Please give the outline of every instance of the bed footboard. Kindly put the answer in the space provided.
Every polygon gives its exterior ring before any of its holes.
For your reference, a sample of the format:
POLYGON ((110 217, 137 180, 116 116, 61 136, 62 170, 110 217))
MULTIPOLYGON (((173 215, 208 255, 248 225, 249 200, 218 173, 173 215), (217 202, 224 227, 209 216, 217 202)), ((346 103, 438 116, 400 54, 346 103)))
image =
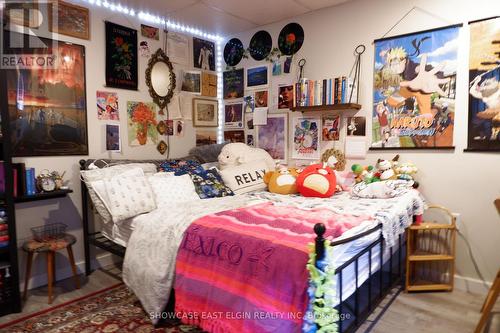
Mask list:
MULTIPOLYGON (((354 241, 375 233, 381 234, 376 239, 343 264, 336 268, 335 274, 338 278, 338 295, 339 303, 335 308, 339 314, 338 325, 340 333, 348 333, 353 332, 362 325, 367 318, 394 286, 404 281, 405 269, 404 260, 406 253, 406 235, 398 235, 398 246, 391 247, 388 253, 384 253, 385 246, 381 230, 383 225, 379 224, 375 227, 360 234, 330 243, 334 247, 354 241), (343 281, 345 273, 349 269, 354 269, 355 291, 349 295, 344 295, 343 281), (364 279, 360 277, 360 259, 368 257, 368 278, 364 279), (378 249, 380 254, 376 257, 377 263, 373 262, 373 252, 378 249), (371 268, 376 264, 377 270, 371 268)), ((316 263, 325 257, 325 240, 324 235, 327 227, 319 223, 314 226, 314 231, 317 236, 315 240, 316 263)))

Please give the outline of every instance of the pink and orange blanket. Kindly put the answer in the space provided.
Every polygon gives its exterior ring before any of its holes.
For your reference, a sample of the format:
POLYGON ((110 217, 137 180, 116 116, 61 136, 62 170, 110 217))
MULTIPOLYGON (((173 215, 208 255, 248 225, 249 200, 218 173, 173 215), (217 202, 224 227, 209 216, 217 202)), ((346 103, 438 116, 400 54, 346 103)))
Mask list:
POLYGON ((326 237, 336 238, 349 229, 373 218, 367 215, 334 214, 331 210, 324 208, 305 210, 292 206, 277 206, 270 203, 263 203, 252 206, 229 210, 207 215, 196 220, 187 228, 177 254, 175 279, 176 313, 183 322, 197 325, 210 332, 300 332, 303 318, 308 301, 306 295, 308 274, 306 268, 308 257, 308 244, 315 239, 313 228, 316 223, 325 223, 327 231, 326 237))

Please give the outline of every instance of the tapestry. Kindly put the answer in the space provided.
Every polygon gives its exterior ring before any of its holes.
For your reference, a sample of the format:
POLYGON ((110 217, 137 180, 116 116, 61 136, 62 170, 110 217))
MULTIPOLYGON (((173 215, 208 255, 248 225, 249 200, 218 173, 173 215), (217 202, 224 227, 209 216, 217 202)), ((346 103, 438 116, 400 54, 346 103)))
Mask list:
POLYGON ((105 23, 106 37, 105 41, 106 45, 106 67, 105 71, 106 79, 106 86, 111 87, 132 90, 137 90, 138 86, 138 70, 137 37, 137 31, 129 28, 106 21, 105 23))

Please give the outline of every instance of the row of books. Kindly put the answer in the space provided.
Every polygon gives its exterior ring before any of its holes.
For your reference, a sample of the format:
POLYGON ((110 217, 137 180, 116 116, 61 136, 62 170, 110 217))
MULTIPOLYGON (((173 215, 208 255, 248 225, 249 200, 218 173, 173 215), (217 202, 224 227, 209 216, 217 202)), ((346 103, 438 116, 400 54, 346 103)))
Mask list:
POLYGON ((295 106, 310 106, 327 105, 347 103, 356 103, 357 99, 357 93, 352 78, 343 76, 335 78, 319 80, 315 80, 301 79, 300 82, 295 85, 295 106))
MULTIPOLYGON (((36 187, 36 183, 35 168, 26 168, 24 163, 12 163, 13 173, 13 184, 14 186, 13 191, 14 197, 25 195, 33 195, 37 193, 36 187)), ((0 162, 0 193, 5 193, 5 171, 3 166, 3 162, 0 162)))
POLYGON ((0 208, 0 248, 8 247, 9 243, 8 226, 7 222, 7 218, 4 210, 0 208))

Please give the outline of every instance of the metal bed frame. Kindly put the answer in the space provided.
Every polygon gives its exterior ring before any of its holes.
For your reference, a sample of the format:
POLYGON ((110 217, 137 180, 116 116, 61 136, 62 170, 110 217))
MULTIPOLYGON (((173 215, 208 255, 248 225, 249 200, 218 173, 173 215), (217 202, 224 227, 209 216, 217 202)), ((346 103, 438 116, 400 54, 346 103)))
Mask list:
MULTIPOLYGON (((406 256, 406 235, 399 235, 398 240, 399 247, 395 250, 391 247, 388 260, 384 260, 384 249, 385 245, 382 235, 382 225, 378 223, 376 227, 354 236, 333 242, 329 245, 334 247, 354 241, 375 233, 380 233, 378 238, 343 264, 336 268, 335 273, 339 279, 339 304, 336 308, 339 314, 338 324, 340 333, 351 333, 361 326, 372 312, 394 287, 404 281, 405 271, 404 261, 406 256), (356 288, 354 293, 345 299, 342 294, 343 272, 354 264, 356 288), (363 255, 368 255, 369 275, 367 280, 359 285, 359 260, 363 255), (380 249, 380 268, 376 271, 372 271, 372 251, 377 245, 380 249)), ((91 245, 123 258, 126 248, 111 241, 98 232, 89 230, 89 202, 87 185, 81 180, 85 261, 85 272, 88 276, 92 271, 91 266, 90 249, 91 245)), ((314 226, 315 235, 316 261, 321 260, 325 254, 325 237, 326 228, 323 224, 319 223, 314 226)), ((175 294, 173 290, 165 311, 174 312, 175 294)), ((85 170, 86 160, 80 160, 80 169, 85 170)))

